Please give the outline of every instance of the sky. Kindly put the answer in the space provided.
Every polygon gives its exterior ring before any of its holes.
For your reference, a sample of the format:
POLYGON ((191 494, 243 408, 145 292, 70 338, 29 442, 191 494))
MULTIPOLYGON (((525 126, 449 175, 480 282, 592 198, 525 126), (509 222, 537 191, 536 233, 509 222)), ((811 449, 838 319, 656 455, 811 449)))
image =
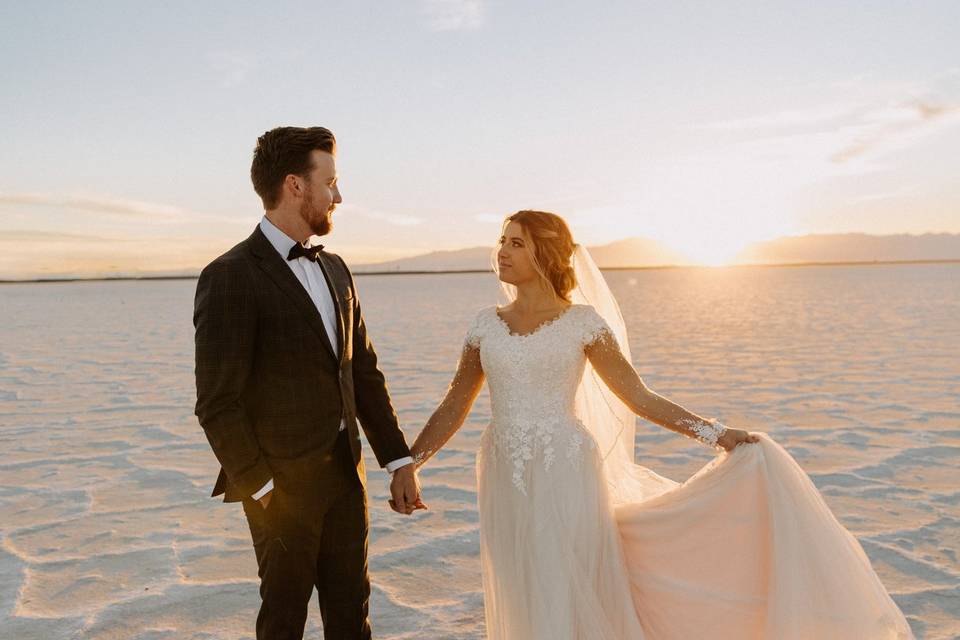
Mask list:
POLYGON ((567 218, 578 242, 599 244, 635 236, 652 238, 707 264, 722 263, 752 241, 810 233, 960 233, 960 3, 954 1, 774 2, 543 2, 472 0, 353 1, 338 2, 5 2, 0 31, 0 277, 194 270, 248 236, 264 211, 249 182, 249 165, 256 136, 278 125, 323 125, 336 133, 342 203, 324 245, 353 263, 376 262, 430 251, 495 244, 503 217, 523 207, 552 211, 567 218))

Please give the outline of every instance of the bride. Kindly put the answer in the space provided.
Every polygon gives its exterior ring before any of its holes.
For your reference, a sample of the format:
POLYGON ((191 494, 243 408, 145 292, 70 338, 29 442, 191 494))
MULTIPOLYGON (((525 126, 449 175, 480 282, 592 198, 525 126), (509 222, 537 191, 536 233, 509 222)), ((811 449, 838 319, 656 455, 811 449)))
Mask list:
POLYGON ((616 302, 585 248, 575 243, 563 219, 549 212, 521 211, 506 218, 496 255, 496 271, 511 304, 480 309, 467 333, 457 370, 445 397, 415 441, 412 452, 419 468, 460 428, 485 380, 489 385, 492 419, 482 436, 477 461, 481 556, 487 635, 492 640, 569 640, 812 639, 877 640, 914 637, 905 619, 880 582, 858 542, 833 516, 815 486, 790 455, 767 434, 731 428, 686 410, 648 388, 632 366, 624 323, 616 302), (716 449, 718 455, 681 484, 634 463, 634 414, 716 449))

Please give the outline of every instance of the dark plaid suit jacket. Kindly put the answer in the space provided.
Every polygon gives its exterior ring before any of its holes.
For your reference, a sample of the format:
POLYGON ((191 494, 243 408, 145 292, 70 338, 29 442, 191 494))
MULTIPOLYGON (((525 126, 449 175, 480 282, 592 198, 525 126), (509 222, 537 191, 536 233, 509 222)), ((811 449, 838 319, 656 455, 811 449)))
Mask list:
POLYGON ((277 488, 295 493, 323 490, 324 475, 336 462, 332 456, 342 416, 345 420, 354 461, 361 483, 366 481, 360 446, 358 418, 380 465, 410 455, 364 323, 352 275, 340 256, 321 251, 319 262, 330 287, 337 313, 340 351, 335 354, 319 314, 305 289, 258 226, 249 237, 209 264, 201 271, 196 291, 194 312, 197 398, 195 412, 221 467, 212 495, 225 494, 224 501, 237 501, 256 492, 272 477, 277 488))

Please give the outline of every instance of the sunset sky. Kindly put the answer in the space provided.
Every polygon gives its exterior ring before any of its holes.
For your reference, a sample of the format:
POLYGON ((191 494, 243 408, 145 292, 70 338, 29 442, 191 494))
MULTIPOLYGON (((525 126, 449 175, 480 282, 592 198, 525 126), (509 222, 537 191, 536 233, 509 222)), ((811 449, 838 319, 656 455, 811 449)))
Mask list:
POLYGON ((489 2, 481 0, 392 1, 386 2, 185 2, 7 3, 0 26, 0 138, 0 277, 196 269, 248 235, 263 212, 247 176, 256 136, 277 125, 325 125, 337 134, 342 203, 327 247, 356 264, 495 242, 501 218, 520 208, 546 209, 567 216, 578 240, 592 245, 632 236, 651 237, 706 263, 721 262, 751 241, 786 235, 855 231, 874 233, 960 232, 960 2, 489 2))

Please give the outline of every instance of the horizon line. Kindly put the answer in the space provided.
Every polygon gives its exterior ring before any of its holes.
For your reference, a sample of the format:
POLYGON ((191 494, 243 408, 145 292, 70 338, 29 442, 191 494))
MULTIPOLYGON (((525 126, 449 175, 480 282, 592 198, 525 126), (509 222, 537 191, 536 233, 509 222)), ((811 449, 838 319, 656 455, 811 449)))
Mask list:
MULTIPOLYGON (((819 261, 776 263, 750 263, 719 265, 656 265, 599 267, 600 271, 625 271, 671 269, 701 269, 791 267, 902 265, 917 264, 943 264, 960 263, 960 258, 952 259, 884 260, 860 261, 819 261)), ((18 279, 0 279, 0 284, 31 284, 85 282, 161 280, 195 280, 199 278, 199 273, 188 275, 130 275, 83 277, 65 277, 18 279)), ((438 275, 494 273, 492 269, 474 269, 448 270, 399 270, 377 271, 352 271, 354 276, 407 275, 438 275)))

